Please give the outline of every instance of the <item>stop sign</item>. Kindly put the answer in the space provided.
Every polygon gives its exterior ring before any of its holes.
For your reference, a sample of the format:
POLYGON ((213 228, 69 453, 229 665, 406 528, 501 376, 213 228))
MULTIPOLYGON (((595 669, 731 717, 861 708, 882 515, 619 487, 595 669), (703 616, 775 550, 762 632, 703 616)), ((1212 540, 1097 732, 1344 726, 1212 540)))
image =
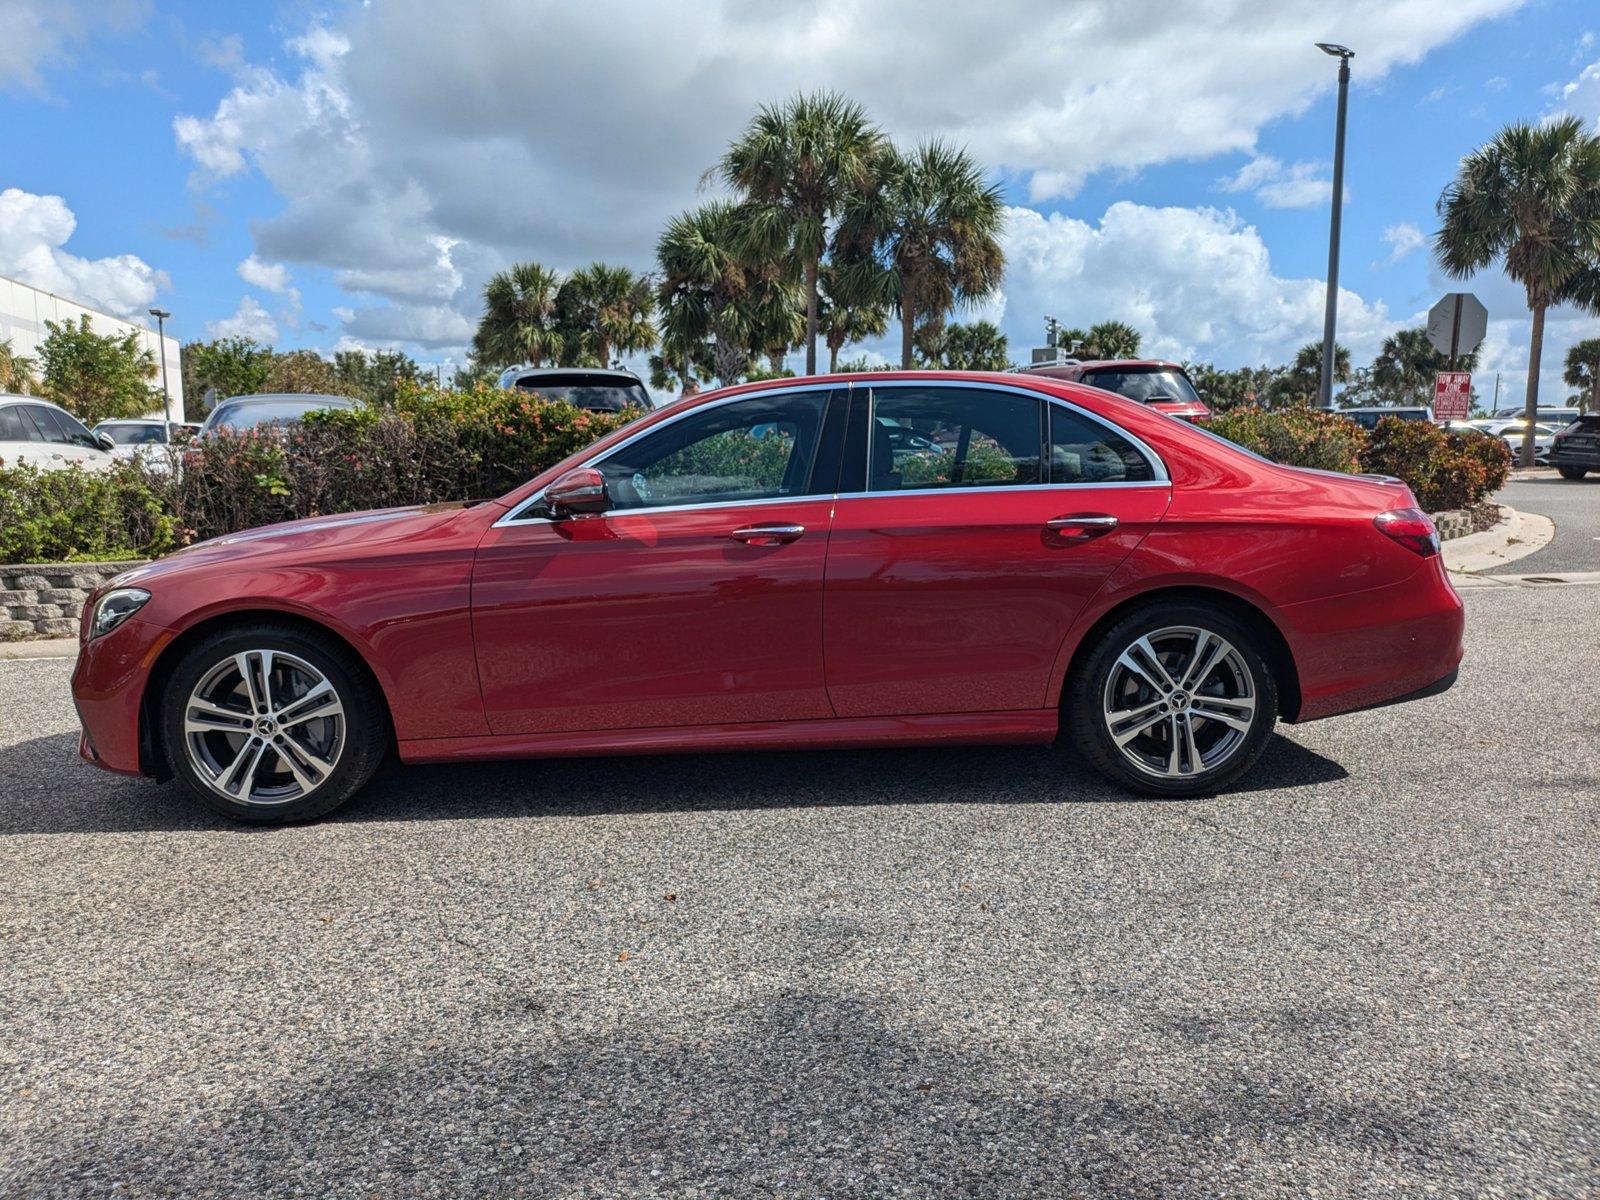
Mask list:
POLYGON ((1480 301, 1471 293, 1451 293, 1441 298, 1430 310, 1428 315, 1427 334, 1430 343, 1443 355, 1463 355, 1471 353, 1482 341, 1487 329, 1487 311, 1480 301))

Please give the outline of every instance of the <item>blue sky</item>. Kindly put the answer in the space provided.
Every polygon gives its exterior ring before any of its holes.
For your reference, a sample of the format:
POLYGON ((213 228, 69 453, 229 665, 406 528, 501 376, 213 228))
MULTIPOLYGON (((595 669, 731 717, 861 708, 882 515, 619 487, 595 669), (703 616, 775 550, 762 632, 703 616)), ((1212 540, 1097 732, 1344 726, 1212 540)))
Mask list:
MULTIPOLYGON (((106 307, 138 312, 154 299, 175 311, 171 328, 186 339, 244 330, 288 346, 399 345, 427 361, 460 357, 486 274, 520 257, 569 268, 599 256, 647 270, 654 233, 670 214, 703 198, 697 176, 758 103, 824 85, 859 96, 897 138, 942 135, 965 143, 1004 180, 1012 213, 1006 295, 984 307, 1024 350, 1047 311, 1072 324, 1110 315, 1134 321, 1158 352, 1234 365, 1279 359, 1320 332, 1335 64, 1310 47, 1316 39, 1354 47, 1340 330, 1360 361, 1446 289, 1417 238, 1433 231, 1433 205, 1459 157, 1507 122, 1567 110, 1600 118, 1600 11, 1572 0, 1350 3, 1320 8, 1223 0, 1198 13, 1159 3, 1007 3, 986 7, 831 1, 795 13, 753 14, 742 4, 621 4, 612 9, 486 0, 470 22, 414 0, 343 6, 0 0, 0 26, 14 31, 0 64, 0 271, 106 307)), ((1495 278, 1473 281, 1493 317, 1487 366, 1521 387, 1527 324, 1514 289, 1495 278)), ((1547 373, 1573 338, 1600 335, 1600 320, 1567 312, 1552 321, 1547 373)))

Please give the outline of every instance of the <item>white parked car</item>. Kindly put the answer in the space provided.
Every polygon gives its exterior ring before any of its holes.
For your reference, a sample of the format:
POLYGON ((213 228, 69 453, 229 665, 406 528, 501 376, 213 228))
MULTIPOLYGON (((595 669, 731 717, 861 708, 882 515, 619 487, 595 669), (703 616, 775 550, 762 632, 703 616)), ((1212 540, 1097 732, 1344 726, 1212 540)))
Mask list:
POLYGON ((116 463, 111 438, 93 435, 75 416, 58 406, 38 398, 0 393, 0 463, 8 467, 24 463, 43 470, 58 470, 76 467, 92 471, 105 471, 116 463))
POLYGON ((93 431, 96 436, 105 435, 115 444, 111 452, 116 458, 126 461, 140 460, 156 471, 171 470, 174 460, 172 428, 164 419, 108 419, 97 424, 93 431))
MULTIPOLYGON (((1481 426, 1485 432, 1504 439, 1512 452, 1514 463, 1521 452, 1526 424, 1524 420, 1488 421, 1481 426)), ((1547 463, 1555 435, 1563 426, 1536 422, 1534 426, 1534 442, 1535 462, 1541 464, 1547 463)))

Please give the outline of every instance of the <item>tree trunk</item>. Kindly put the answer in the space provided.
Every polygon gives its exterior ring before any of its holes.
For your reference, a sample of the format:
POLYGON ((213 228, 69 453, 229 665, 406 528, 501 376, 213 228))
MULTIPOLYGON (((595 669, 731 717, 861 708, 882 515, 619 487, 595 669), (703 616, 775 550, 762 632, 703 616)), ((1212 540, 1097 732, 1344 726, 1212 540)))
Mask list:
MULTIPOLYGON (((839 346, 830 341, 829 344, 829 374, 837 373, 837 364, 838 360, 839 346)), ((1600 376, 1597 376, 1597 380, 1600 380, 1600 376)))
POLYGON ((1600 359, 1591 364, 1591 379, 1590 402, 1587 410, 1589 414, 1600 414, 1600 359))
POLYGON ((1529 362, 1525 403, 1525 428, 1519 460, 1521 467, 1532 467, 1534 463, 1534 443, 1540 367, 1545 320, 1545 305, 1541 303, 1533 306, 1529 362))
POLYGON ((805 374, 811 376, 816 374, 819 296, 818 290, 819 266, 817 261, 811 260, 806 263, 805 274, 807 293, 806 332, 806 351, 805 374))
POLYGON ((609 368, 611 361, 611 346, 609 340, 604 334, 597 336, 599 355, 599 368, 604 369, 609 368))
POLYGON ((902 344, 902 355, 901 370, 912 370, 914 359, 913 343, 915 319, 914 306, 910 287, 903 287, 901 302, 902 344))

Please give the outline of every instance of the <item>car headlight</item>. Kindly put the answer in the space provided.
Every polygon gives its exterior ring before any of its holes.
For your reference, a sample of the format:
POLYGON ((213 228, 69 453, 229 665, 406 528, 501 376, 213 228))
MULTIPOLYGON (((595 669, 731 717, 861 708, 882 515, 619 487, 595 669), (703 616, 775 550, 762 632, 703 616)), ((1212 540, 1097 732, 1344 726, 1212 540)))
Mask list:
POLYGON ((151 594, 142 588, 118 588, 109 591, 99 597, 95 604, 90 626, 90 640, 97 638, 112 631, 134 614, 150 600, 151 594))

